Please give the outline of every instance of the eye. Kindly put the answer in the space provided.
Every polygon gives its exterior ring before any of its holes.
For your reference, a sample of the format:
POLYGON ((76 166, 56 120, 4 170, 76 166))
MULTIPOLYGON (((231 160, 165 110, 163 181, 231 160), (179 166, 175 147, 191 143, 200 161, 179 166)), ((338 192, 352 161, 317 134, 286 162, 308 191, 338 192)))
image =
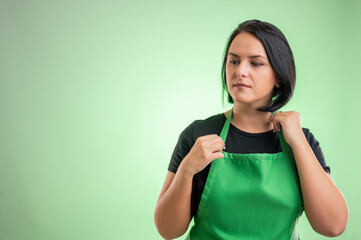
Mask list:
POLYGON ((252 65, 256 66, 260 66, 264 64, 256 62, 255 62, 252 62, 252 65))
POLYGON ((237 64, 238 62, 239 61, 231 60, 228 62, 233 65, 237 64))

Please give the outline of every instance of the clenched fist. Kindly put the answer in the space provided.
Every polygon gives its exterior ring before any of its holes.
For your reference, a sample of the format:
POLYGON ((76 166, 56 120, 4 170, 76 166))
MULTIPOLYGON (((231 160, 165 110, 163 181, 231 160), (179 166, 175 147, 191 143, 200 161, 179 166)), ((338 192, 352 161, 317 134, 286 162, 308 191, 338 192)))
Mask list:
POLYGON ((182 162, 183 167, 187 174, 194 175, 199 172, 203 170, 206 166, 214 160, 220 158, 224 158, 224 154, 222 152, 225 146, 225 144, 221 137, 215 134, 209 134, 211 135, 206 135, 198 138, 188 154, 185 157, 182 162))

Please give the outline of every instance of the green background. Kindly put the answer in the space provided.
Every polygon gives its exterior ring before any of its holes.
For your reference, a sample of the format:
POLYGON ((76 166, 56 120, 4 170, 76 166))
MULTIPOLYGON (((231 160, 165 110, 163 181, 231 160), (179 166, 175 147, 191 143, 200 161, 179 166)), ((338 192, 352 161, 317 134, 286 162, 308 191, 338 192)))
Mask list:
MULTIPOLYGON (((346 231, 338 239, 360 239, 361 206, 360 175, 361 170, 360 91, 360 44, 361 1, 190 1, 109 1, 92 1, 0 0, 0 240, 58 240, 161 239, 155 227, 153 215, 157 199, 166 174, 170 158, 181 131, 196 119, 203 119, 230 109, 230 105, 222 106, 220 72, 223 52, 228 36, 238 23, 254 18, 273 23, 284 32, 294 53, 297 73, 297 82, 294 97, 284 110, 294 110, 300 112, 303 127, 308 127, 319 141, 334 180, 346 198, 349 208, 349 221, 346 231)), ((327 239, 314 232, 303 213, 298 226, 301 239, 327 239)))

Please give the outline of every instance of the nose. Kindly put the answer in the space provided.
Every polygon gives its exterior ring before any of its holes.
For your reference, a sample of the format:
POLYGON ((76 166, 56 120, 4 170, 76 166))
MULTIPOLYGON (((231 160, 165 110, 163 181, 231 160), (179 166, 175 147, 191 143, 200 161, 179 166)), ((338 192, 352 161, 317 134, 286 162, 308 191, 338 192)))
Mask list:
POLYGON ((240 78, 241 77, 247 77, 248 75, 248 67, 247 62, 243 61, 241 62, 240 62, 238 67, 236 71, 236 76, 240 78))

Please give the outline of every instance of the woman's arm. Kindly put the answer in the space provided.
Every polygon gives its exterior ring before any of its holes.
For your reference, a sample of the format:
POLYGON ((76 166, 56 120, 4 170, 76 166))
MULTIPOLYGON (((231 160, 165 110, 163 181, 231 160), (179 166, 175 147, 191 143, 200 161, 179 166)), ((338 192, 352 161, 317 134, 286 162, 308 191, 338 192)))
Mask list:
POLYGON ((326 173, 318 162, 314 154, 305 137, 301 140, 292 146, 291 147, 294 153, 301 185, 304 205, 306 215, 313 229, 319 233, 326 236, 333 237, 341 235, 345 230, 348 218, 348 208, 345 200, 342 194, 333 181, 330 175, 326 173))
POLYGON ((157 203, 154 215, 154 220, 159 233, 164 239, 173 239, 182 236, 188 228, 191 218, 191 202, 192 180, 192 176, 186 173, 183 168, 181 163, 176 174, 168 171, 166 178, 159 197, 157 203))
POLYGON ((277 112, 271 121, 273 121, 275 130, 280 131, 278 123, 282 125, 282 129, 285 139, 292 149, 295 159, 298 171, 302 192, 305 211, 307 217, 313 229, 320 234, 331 237, 339 236, 344 232, 348 219, 348 208, 345 199, 340 191, 337 187, 329 174, 325 172, 319 163, 307 141, 300 124, 300 117, 298 112, 277 112))
POLYGON ((191 214, 191 197, 193 176, 202 170, 214 160, 225 156, 222 152, 224 148, 224 143, 221 137, 215 134, 209 134, 198 138, 188 154, 184 158, 180 164, 175 175, 169 171, 168 173, 157 203, 154 215, 155 224, 161 236, 166 239, 170 239, 182 236, 187 230, 192 217, 191 214))

